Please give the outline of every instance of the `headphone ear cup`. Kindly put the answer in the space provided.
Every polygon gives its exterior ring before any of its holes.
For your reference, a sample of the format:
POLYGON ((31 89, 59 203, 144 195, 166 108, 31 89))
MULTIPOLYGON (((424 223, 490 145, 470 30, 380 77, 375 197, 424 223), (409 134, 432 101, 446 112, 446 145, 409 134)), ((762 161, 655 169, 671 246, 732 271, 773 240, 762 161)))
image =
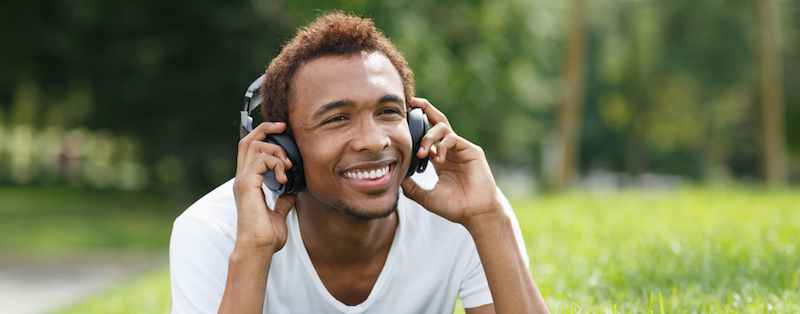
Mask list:
POLYGON ((416 155, 420 148, 422 139, 430 128, 430 125, 426 116, 420 108, 414 108, 408 112, 407 120, 412 140, 412 150, 411 163, 405 176, 410 176, 414 174, 414 172, 420 173, 425 171, 428 163, 428 157, 418 158, 416 155))
POLYGON ((271 191, 277 195, 288 194, 297 194, 305 188, 304 172, 303 167, 303 162, 295 141, 293 137, 285 132, 278 134, 271 134, 266 137, 265 141, 282 147, 286 153, 292 164, 292 167, 286 170, 286 175, 288 179, 287 184, 282 184, 277 181, 274 170, 268 170, 264 175, 264 183, 271 191))

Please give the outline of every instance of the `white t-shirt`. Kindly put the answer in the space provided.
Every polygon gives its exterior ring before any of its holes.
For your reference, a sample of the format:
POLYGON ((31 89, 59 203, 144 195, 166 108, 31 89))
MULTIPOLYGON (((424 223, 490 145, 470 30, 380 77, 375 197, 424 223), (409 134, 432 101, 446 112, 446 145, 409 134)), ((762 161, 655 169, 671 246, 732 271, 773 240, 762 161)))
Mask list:
MULTIPOLYGON (((315 270, 303 243, 295 210, 291 210, 287 218, 288 236, 286 246, 273 255, 268 279, 264 313, 453 313, 456 297, 461 298, 465 309, 493 303, 481 263, 471 236, 463 226, 448 221, 428 211, 400 193, 397 210, 399 223, 385 264, 367 299, 359 305, 349 306, 337 300, 327 291, 315 270)), ((232 188, 232 179, 203 197, 190 207, 175 221, 170 244, 170 264, 172 295, 172 313, 217 313, 227 280, 228 260, 235 245, 237 218, 232 188)), ((506 209, 511 212, 520 249, 528 262, 517 221, 506 201, 506 209)), ((431 187, 437 178, 423 175, 421 179, 415 176, 415 180, 423 187, 431 187)), ((268 206, 273 207, 275 197, 264 187, 268 206)))

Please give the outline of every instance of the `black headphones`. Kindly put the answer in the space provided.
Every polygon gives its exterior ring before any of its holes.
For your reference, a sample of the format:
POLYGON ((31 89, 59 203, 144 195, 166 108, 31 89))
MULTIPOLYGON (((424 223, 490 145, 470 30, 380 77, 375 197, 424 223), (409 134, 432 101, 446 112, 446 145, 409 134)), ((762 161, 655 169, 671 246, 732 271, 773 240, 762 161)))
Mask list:
MULTIPOLYGON (((291 168, 286 170, 287 184, 282 184, 277 181, 274 170, 268 170, 264 175, 264 183, 275 195, 288 194, 296 194, 306 188, 302 158, 292 135, 288 134, 288 129, 281 134, 271 134, 266 137, 265 141, 282 147, 285 151, 292 164, 291 168)), ((424 172, 428 163, 428 157, 419 158, 415 155, 419 148, 423 137, 430 127, 427 117, 420 108, 414 108, 407 113, 408 124, 412 139, 412 159, 406 176, 410 176, 415 172, 424 172)), ((262 75, 250 84, 245 94, 244 109, 240 113, 240 139, 252 132, 254 121, 251 112, 261 104, 264 97, 258 93, 265 77, 262 75)))

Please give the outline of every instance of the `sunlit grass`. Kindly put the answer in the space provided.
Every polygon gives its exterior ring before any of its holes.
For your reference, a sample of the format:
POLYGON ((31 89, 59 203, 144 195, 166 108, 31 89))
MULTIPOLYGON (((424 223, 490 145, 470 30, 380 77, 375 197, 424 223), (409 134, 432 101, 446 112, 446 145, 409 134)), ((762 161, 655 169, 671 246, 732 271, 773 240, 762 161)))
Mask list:
POLYGON ((795 313, 800 311, 800 284, 797 279, 800 265, 800 193, 796 190, 772 191, 754 189, 734 188, 725 190, 691 189, 656 194, 633 191, 603 196, 580 193, 542 197, 536 200, 514 202, 531 258, 531 272, 553 312, 624 313, 767 312, 795 313))
POLYGON ((164 270, 141 277, 123 286, 92 297, 78 304, 56 312, 58 314, 89 314, 93 313, 112 314, 169 313, 171 304, 170 295, 169 271, 165 268, 164 270))
MULTIPOLYGON (((754 188, 730 188, 722 190, 694 188, 669 192, 650 193, 641 191, 627 191, 619 194, 601 195, 579 192, 562 195, 544 195, 533 199, 512 201, 525 237, 531 262, 531 272, 553 313, 800 313, 800 190, 771 191, 754 188)), ((69 309, 65 313, 168 313, 170 301, 168 272, 162 271, 147 276, 117 290, 93 298, 69 309)))

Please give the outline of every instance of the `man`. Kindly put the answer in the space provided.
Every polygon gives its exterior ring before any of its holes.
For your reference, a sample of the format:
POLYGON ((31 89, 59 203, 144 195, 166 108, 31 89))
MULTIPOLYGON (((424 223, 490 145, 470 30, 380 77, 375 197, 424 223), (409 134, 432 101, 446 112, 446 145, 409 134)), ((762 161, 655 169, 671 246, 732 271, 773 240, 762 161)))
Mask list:
POLYGON ((260 91, 264 98, 262 110, 267 119, 239 142, 236 178, 202 198, 175 221, 170 251, 174 313, 315 313, 452 313, 456 298, 460 297, 468 313, 548 313, 547 307, 528 271, 520 237, 515 235, 513 213, 495 183, 482 150, 454 133, 445 116, 424 99, 414 98, 413 77, 404 59, 370 20, 338 13, 322 16, 301 31, 270 64, 260 91), (285 170, 293 167, 283 148, 264 141, 268 134, 286 132, 292 134, 302 157, 307 187, 296 195, 274 196, 262 187, 265 172, 273 169, 279 182, 287 182, 285 170), (430 157, 437 176, 433 189, 424 189, 405 175, 413 155, 430 157), (432 126, 421 140, 420 151, 413 151, 406 115, 410 107, 422 108, 432 126))

